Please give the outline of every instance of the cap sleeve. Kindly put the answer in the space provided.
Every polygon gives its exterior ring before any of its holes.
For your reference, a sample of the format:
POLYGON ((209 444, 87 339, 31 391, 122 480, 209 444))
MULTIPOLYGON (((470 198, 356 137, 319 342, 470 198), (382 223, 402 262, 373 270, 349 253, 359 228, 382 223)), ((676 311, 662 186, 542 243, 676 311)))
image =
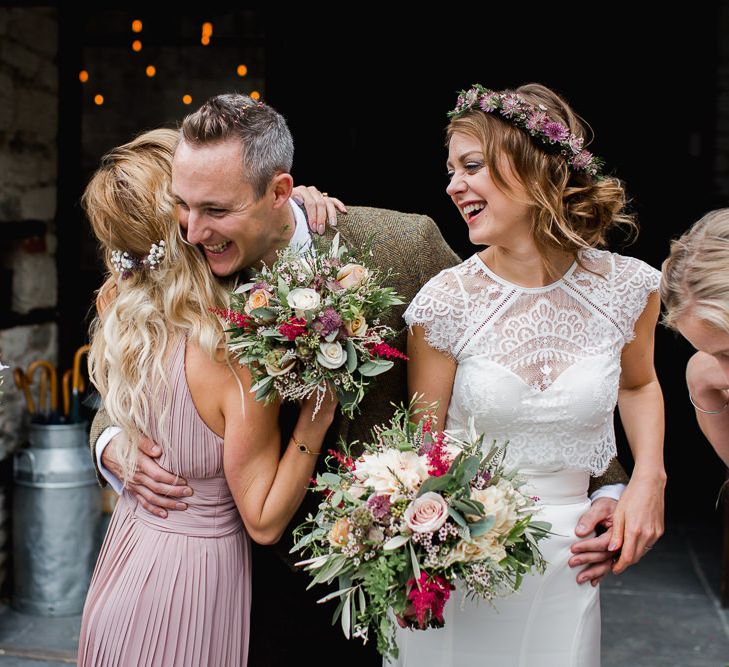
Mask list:
POLYGON ((467 296, 461 277, 455 269, 446 269, 428 281, 416 295, 407 308, 403 316, 409 327, 416 325, 423 327, 426 341, 431 347, 455 357, 456 347, 467 327, 467 312, 466 308, 467 296))
POLYGON ((651 293, 658 291, 660 283, 661 273, 653 267, 642 261, 631 257, 617 256, 616 267, 616 288, 613 293, 613 300, 612 309, 623 333, 626 345, 635 338, 635 324, 645 309, 649 297, 651 293))

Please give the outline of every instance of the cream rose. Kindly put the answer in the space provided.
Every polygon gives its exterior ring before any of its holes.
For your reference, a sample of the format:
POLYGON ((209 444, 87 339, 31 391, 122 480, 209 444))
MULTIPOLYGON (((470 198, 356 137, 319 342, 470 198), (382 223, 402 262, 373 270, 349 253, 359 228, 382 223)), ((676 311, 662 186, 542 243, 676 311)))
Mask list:
POLYGON ((421 496, 412 501, 403 514, 407 524, 413 532, 424 533, 431 533, 436 531, 442 527, 446 521, 448 516, 448 505, 444 498, 439 494, 434 492, 426 492, 421 496))
POLYGON ((367 322, 363 316, 359 316, 351 321, 345 321, 345 328, 349 336, 363 336, 366 332, 368 328, 367 322))
POLYGON ((320 343, 320 352, 317 352, 317 361, 323 366, 330 369, 336 369, 342 366, 345 362, 347 358, 346 350, 337 342, 331 343, 320 343))
MULTIPOLYGON (((494 517, 496 522, 488 534, 504 535, 508 533, 513 527, 517 520, 517 514, 516 509, 510 501, 510 499, 503 489, 498 486, 490 486, 482 490, 476 490, 471 493, 471 498, 483 504, 485 509, 485 515, 494 517)), ((479 518, 469 514, 469 519, 476 520, 479 518)))
POLYGON ((351 263, 345 265, 338 271, 336 279, 345 289, 353 288, 359 286, 369 275, 367 270, 363 265, 351 263))
POLYGON ((318 292, 309 288, 297 288, 290 291, 287 297, 288 305, 293 309, 298 317, 305 317, 305 313, 315 311, 319 309, 321 304, 321 298, 318 292))
POLYGON ((456 546, 448 555, 444 564, 446 566, 452 565, 455 562, 467 562, 489 558, 497 562, 506 557, 506 552, 504 546, 497 541, 490 533, 488 536, 482 536, 471 541, 461 540, 456 546))
POLYGON ((350 531, 350 524, 347 518, 344 517, 337 520, 330 531, 328 538, 331 545, 335 547, 343 547, 347 545, 350 531))
POLYGON ((400 496, 401 487, 400 482, 410 491, 416 491, 429 475, 425 459, 412 451, 401 452, 394 450, 388 450, 382 453, 370 454, 365 454, 356 461, 356 467, 353 473, 359 483, 366 487, 372 487, 376 494, 390 495, 393 502, 400 496))
POLYGON ((251 311, 257 308, 261 308, 268 307, 272 294, 264 289, 258 289, 251 292, 244 307, 246 314, 250 314, 251 311))

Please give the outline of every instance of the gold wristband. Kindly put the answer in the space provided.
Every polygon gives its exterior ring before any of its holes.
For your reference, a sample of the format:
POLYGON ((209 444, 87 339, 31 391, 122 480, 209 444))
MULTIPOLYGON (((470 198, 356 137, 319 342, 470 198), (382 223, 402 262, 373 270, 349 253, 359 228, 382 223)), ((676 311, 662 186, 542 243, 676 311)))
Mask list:
POLYGON ((317 456, 321 453, 313 451, 309 448, 307 444, 300 442, 292 435, 292 440, 297 447, 297 448, 302 454, 306 454, 314 456, 317 456))

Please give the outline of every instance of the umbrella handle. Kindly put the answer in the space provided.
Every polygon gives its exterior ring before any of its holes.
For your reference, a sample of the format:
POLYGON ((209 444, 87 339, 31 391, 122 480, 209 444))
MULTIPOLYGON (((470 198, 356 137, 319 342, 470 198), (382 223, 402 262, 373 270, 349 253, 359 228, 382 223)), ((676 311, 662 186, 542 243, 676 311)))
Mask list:
MULTIPOLYGON (((58 396, 57 375, 54 367, 48 360, 37 360, 29 365, 27 374, 31 381, 37 369, 41 368, 45 369, 47 376, 47 381, 50 381, 50 388, 51 398, 50 409, 55 412, 58 408, 58 396)), ((47 392, 47 384, 44 384, 42 375, 40 385, 42 395, 45 387, 47 392)), ((39 397, 39 408, 45 405, 45 401, 39 397)))
POLYGON ((87 344, 86 345, 79 347, 74 356, 73 373, 73 393, 77 395, 81 389, 81 381, 80 365, 82 356, 89 351, 91 345, 87 344))
POLYGON ((64 415, 68 417, 70 406, 70 384, 73 373, 73 369, 68 369, 63 373, 62 380, 63 409, 64 415))
POLYGON ((29 414, 35 414, 35 405, 29 385, 29 380, 25 373, 21 369, 16 367, 13 372, 15 383, 19 390, 23 392, 29 414))

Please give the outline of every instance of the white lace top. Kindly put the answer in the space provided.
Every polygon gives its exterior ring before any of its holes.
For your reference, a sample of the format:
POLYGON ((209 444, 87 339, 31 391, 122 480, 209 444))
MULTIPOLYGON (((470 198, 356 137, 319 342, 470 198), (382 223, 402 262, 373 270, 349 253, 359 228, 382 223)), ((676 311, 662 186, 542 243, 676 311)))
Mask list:
POLYGON ((492 272, 477 255, 435 276, 420 290, 403 315, 408 325, 422 325, 429 345, 452 356, 458 364, 445 427, 450 430, 463 428, 473 415, 477 431, 485 433, 487 442, 508 440, 507 463, 522 468, 558 469, 581 468, 600 475, 616 454, 613 414, 617 401, 622 347, 633 339, 635 322, 643 311, 650 293, 658 289, 661 273, 640 260, 600 250, 580 251, 581 262, 599 276, 582 268, 575 262, 561 279, 545 287, 527 288, 509 283, 492 272))

